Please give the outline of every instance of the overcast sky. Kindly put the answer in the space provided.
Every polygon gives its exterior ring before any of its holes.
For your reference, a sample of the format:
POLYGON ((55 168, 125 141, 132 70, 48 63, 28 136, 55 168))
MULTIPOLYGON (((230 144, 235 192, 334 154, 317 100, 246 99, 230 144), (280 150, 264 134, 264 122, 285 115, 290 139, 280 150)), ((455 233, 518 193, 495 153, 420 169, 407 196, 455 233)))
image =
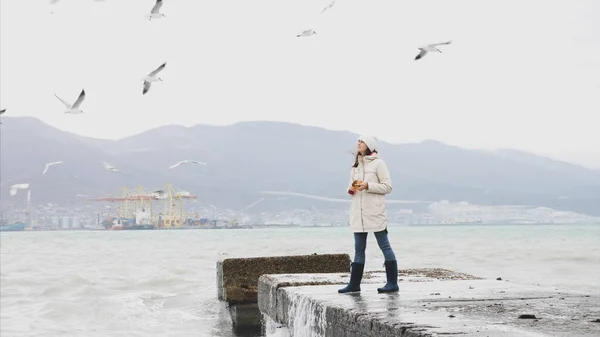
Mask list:
POLYGON ((228 1, 164 0, 162 11, 168 18, 149 21, 145 18, 155 2, 151 0, 63 0, 52 6, 48 0, 2 0, 0 24, 0 106, 7 109, 7 115, 36 117, 60 129, 91 137, 117 139, 167 124, 191 125, 198 124, 224 125, 247 120, 283 121, 377 135, 383 140, 396 143, 433 139, 468 148, 516 148, 600 169, 600 0, 407 1, 389 0, 338 0, 333 8, 320 14, 329 0, 232 0, 228 1), (52 94, 73 102, 84 87, 88 96, 82 106, 85 115, 64 115, 64 106, 52 94), (143 96, 141 77, 166 61, 162 83, 154 84, 149 93, 143 96), (443 54, 430 54, 415 62, 418 46, 452 39, 451 45, 441 47, 443 54), (318 35, 299 39, 295 34, 312 27, 318 35))

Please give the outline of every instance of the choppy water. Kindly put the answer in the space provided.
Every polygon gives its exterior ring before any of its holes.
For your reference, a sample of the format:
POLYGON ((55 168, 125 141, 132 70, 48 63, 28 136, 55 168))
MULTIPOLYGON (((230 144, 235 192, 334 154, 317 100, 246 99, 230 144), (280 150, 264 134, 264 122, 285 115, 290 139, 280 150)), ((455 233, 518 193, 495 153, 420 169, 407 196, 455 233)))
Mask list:
MULTIPOLYGON (((352 233, 346 228, 291 228, 287 229, 143 231, 53 232, 5 232, 0 234, 0 336, 232 336, 229 321, 216 297, 216 261, 222 258, 322 253, 353 253, 352 233)), ((440 267, 490 278, 501 277, 515 282, 551 285, 567 289, 590 291, 600 294, 600 226, 536 226, 390 227, 390 240, 398 258, 400 268, 440 267)), ((374 238, 370 235, 367 250, 367 269, 382 269, 383 258, 374 238)))

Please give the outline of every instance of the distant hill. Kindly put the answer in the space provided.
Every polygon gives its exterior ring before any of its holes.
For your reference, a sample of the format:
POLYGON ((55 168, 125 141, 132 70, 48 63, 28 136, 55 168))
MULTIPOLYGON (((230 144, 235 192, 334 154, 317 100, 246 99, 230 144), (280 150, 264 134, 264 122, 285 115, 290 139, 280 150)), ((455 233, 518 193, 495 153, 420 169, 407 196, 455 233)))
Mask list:
MULTIPOLYGON (((243 122, 228 126, 164 126, 116 141, 88 138, 61 131, 34 118, 4 117, 2 127, 2 198, 8 198, 8 185, 20 182, 31 182, 37 200, 67 200, 77 194, 99 195, 116 192, 123 186, 133 187, 137 185, 154 188, 169 182, 198 195, 201 201, 239 209, 261 197, 260 191, 285 191, 346 199, 346 188, 353 158, 349 151, 354 149, 358 135, 348 132, 277 122, 243 122), (170 171, 169 166, 185 158, 208 162, 208 166, 183 166, 170 171), (122 170, 122 175, 102 170, 101 161, 109 162, 122 170), (52 167, 46 176, 41 175, 45 162, 63 160, 63 164, 52 167)), ((379 151, 390 167, 394 188, 390 199, 468 201, 472 203, 493 205, 508 204, 543 206, 600 216, 600 172, 572 164, 513 150, 486 152, 464 149, 430 140, 418 143, 400 144, 382 143, 379 151)))

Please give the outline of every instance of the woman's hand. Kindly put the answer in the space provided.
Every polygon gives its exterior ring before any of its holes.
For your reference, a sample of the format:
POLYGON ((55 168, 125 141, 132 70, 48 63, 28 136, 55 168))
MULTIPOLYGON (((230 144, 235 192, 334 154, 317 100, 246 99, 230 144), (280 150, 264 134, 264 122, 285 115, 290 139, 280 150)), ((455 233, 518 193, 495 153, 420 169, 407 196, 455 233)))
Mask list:
POLYGON ((356 189, 360 191, 367 190, 368 190, 368 182, 363 181, 361 184, 357 185, 356 189))

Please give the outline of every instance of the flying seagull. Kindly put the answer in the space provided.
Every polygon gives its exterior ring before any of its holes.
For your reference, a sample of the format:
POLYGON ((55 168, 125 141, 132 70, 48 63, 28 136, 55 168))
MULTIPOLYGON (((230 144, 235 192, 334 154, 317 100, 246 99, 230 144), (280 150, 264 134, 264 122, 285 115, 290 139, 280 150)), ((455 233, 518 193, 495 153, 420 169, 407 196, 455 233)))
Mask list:
POLYGON ((415 60, 418 60, 425 56, 428 52, 436 52, 443 53, 437 47, 437 46, 442 45, 447 45, 451 43, 453 41, 449 41, 445 42, 432 44, 430 44, 424 47, 420 47, 417 49, 420 49, 420 53, 415 57, 415 60))
POLYGON ((45 164, 45 168, 43 172, 43 175, 45 175, 49 168, 54 165, 60 164, 64 161, 58 161, 56 162, 52 162, 45 164))
POLYGON ((336 1, 337 0, 334 0, 322 10, 322 14, 323 13, 328 9, 333 7, 336 1))
POLYGON ((156 77, 157 74, 165 68, 166 64, 166 62, 165 62, 153 71, 143 78, 144 81, 143 86, 143 94, 145 94, 149 91, 152 82, 163 81, 161 77, 156 77))
POLYGON ((193 160, 183 160, 169 167, 171 169, 172 169, 184 164, 195 164, 206 165, 206 163, 193 160))
POLYGON ((309 37, 318 33, 312 29, 307 29, 309 30, 305 30, 298 34, 297 33, 297 37, 309 37))
POLYGON ((120 172, 117 168, 110 164, 106 162, 102 162, 104 169, 113 172, 120 172))
POLYGON ((21 184, 17 184, 10 186, 9 191, 10 195, 13 196, 17 194, 20 189, 25 189, 29 188, 29 184, 27 183, 23 183, 21 184))
POLYGON ((84 113, 84 111, 80 109, 80 106, 83 101, 85 97, 85 92, 82 88, 82 91, 79 96, 77 100, 72 105, 59 97, 55 94, 56 97, 66 106, 68 110, 64 113, 69 114, 80 114, 84 113))
POLYGON ((166 17, 164 14, 160 13, 160 10, 163 4, 163 1, 161 0, 157 0, 151 11, 151 13, 149 17, 149 21, 153 18, 158 19, 162 17, 166 17))

